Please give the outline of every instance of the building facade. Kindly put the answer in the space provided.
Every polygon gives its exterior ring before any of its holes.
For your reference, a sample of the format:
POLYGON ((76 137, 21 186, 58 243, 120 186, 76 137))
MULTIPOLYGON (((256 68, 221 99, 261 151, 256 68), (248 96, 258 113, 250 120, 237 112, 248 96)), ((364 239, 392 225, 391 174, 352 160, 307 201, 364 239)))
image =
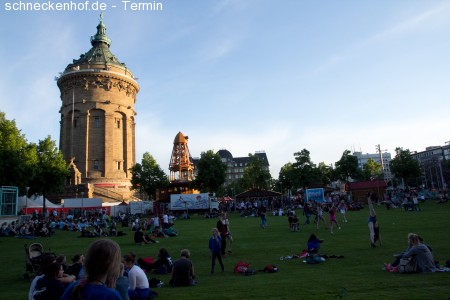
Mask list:
POLYGON ((412 157, 418 161, 421 167, 422 173, 422 185, 429 189, 433 189, 444 190, 448 188, 448 184, 444 173, 445 167, 444 162, 450 158, 450 145, 448 144, 444 146, 433 146, 427 147, 425 151, 417 152, 412 152, 412 157))
MULTIPOLYGON (((223 149, 216 152, 221 158, 223 162, 227 164, 226 178, 225 182, 225 186, 226 186, 239 179, 244 177, 244 172, 245 168, 250 161, 250 156, 242 157, 234 157, 227 149, 223 149)), ((265 170, 269 172, 270 170, 270 165, 265 151, 257 151, 253 154, 262 160, 265 170)))
POLYGON ((106 34, 106 28, 101 15, 95 36, 90 37, 92 48, 68 65, 56 81, 61 93, 60 148, 64 157, 71 165, 72 174, 69 184, 75 185, 86 184, 87 197, 101 197, 105 200, 128 200, 132 197, 131 186, 131 174, 129 170, 135 163, 135 112, 134 107, 139 87, 136 79, 124 63, 120 62, 110 50, 111 41, 106 34))
POLYGON ((375 162, 381 165, 382 169, 381 171, 383 175, 383 179, 386 181, 391 181, 393 177, 390 168, 391 154, 386 152, 384 154, 381 150, 379 153, 375 153, 371 154, 368 153, 364 154, 361 152, 354 152, 353 155, 357 157, 358 161, 358 165, 360 169, 363 169, 363 165, 367 163, 369 159, 371 159, 375 162))

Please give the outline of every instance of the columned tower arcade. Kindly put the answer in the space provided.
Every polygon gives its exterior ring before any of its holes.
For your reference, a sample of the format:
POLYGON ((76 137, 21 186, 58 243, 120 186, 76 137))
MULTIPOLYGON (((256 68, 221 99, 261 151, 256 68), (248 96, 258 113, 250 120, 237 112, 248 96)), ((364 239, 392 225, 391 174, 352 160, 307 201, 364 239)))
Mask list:
MULTIPOLYGON (((61 94, 62 105, 60 111, 61 116, 60 127, 60 147, 65 159, 69 162, 79 171, 82 183, 89 187, 88 197, 101 197, 107 200, 129 200, 132 196, 130 180, 132 175, 129 170, 135 163, 135 113, 134 107, 139 87, 136 79, 124 63, 120 62, 110 50, 111 41, 106 34, 106 29, 101 15, 95 36, 91 37, 91 49, 67 66, 57 81, 61 94)), ((70 182, 75 185, 80 182, 70 182)))

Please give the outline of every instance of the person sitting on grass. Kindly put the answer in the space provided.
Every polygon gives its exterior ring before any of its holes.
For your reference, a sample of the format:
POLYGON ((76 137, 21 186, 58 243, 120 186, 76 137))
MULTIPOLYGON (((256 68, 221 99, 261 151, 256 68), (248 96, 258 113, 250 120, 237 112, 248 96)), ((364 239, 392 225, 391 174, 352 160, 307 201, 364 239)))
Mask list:
POLYGON ((123 257, 123 261, 124 267, 128 270, 128 274, 129 284, 128 294, 131 300, 146 300, 150 293, 149 284, 148 279, 144 271, 140 267, 136 265, 136 256, 134 253, 130 252, 123 257))
POLYGON ((165 233, 163 231, 159 225, 158 228, 157 226, 153 232, 153 236, 159 238, 165 238, 167 237, 165 233))
POLYGON ((318 255, 320 248, 322 242, 323 244, 323 239, 319 239, 315 234, 311 234, 307 242, 307 249, 309 254, 312 255, 318 255))
POLYGON ((180 254, 181 258, 179 260, 175 261, 173 266, 172 273, 172 277, 169 283, 169 285, 173 287, 184 286, 191 286, 196 285, 194 269, 192 261, 190 259, 190 251, 187 249, 183 249, 180 254))
POLYGON ((59 300, 63 294, 68 283, 75 281, 75 276, 70 275, 70 277, 64 276, 64 270, 62 265, 58 263, 54 262, 47 267, 42 278, 37 281, 35 289, 34 299, 39 300, 41 299, 46 300, 59 300), (67 277, 69 279, 62 281, 63 277, 67 277))
POLYGON ((174 237, 178 235, 178 232, 175 230, 173 225, 169 225, 169 227, 165 229, 163 229, 163 231, 166 235, 170 237, 174 237))
POLYGON ((151 238, 147 235, 144 234, 141 227, 138 227, 135 232, 134 235, 134 242, 139 245, 153 243, 157 243, 160 241, 156 241, 151 238))
POLYGON ((139 266, 143 269, 148 272, 149 271, 154 270, 154 273, 159 274, 164 274, 171 273, 172 271, 173 265, 173 261, 167 249, 165 248, 161 248, 158 254, 158 258, 153 262, 149 262, 145 259, 139 258, 137 261, 139 266))
POLYGON ((72 258, 72 263, 69 267, 68 265, 67 271, 66 273, 70 275, 74 275, 77 279, 79 279, 79 275, 81 270, 83 266, 84 259, 84 255, 79 254, 75 254, 72 258))
POLYGON ((423 239, 418 235, 413 233, 408 233, 408 247, 406 251, 396 256, 396 260, 391 264, 384 264, 386 270, 392 272, 398 272, 398 266, 402 258, 409 258, 413 257, 415 260, 418 268, 410 272, 422 272, 427 273, 436 271, 436 265, 433 257, 431 248, 423 243, 423 239))
POLYGON ((116 280, 118 276, 121 260, 121 255, 120 246, 115 242, 109 239, 99 239, 91 244, 87 251, 84 266, 86 277, 79 281, 72 284, 65 290, 61 300, 96 300, 103 299, 118 300, 122 299, 119 293, 114 289, 116 285, 116 280))

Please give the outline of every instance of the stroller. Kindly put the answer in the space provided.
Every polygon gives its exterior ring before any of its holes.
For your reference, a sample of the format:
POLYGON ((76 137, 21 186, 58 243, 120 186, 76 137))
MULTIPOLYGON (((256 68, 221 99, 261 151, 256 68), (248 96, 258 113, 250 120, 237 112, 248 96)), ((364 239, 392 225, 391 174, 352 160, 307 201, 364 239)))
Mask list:
POLYGON ((29 246, 25 243, 24 247, 26 255, 26 269, 23 278, 25 279, 29 278, 29 273, 33 273, 35 275, 39 275, 42 271, 42 267, 49 264, 55 260, 56 256, 54 253, 44 253, 42 244, 38 243, 34 243, 29 246))

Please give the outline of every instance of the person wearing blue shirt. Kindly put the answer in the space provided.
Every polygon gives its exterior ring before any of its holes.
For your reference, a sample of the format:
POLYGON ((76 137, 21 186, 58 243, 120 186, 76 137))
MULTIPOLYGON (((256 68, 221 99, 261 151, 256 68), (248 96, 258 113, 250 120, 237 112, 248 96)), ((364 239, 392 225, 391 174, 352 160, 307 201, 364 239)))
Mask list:
POLYGON ((215 265, 216 259, 217 259, 221 267, 223 273, 224 269, 224 265, 222 261, 221 252, 221 245, 222 239, 217 228, 213 228, 212 231, 212 235, 210 239, 209 240, 209 248, 211 252, 211 274, 214 274, 215 265))

